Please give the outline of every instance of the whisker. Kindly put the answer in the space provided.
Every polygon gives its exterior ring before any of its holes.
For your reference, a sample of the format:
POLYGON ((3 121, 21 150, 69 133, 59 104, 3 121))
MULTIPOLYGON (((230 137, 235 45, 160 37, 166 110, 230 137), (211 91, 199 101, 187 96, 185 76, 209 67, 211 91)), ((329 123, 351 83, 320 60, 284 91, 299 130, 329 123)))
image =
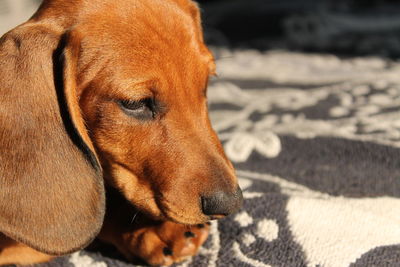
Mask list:
POLYGON ((134 215, 131 221, 131 225, 132 224, 139 213, 139 211, 137 211, 134 215))
POLYGON ((160 200, 161 199, 163 198, 161 194, 157 194, 157 195, 151 197, 143 198, 144 199, 135 200, 135 202, 134 204, 132 203, 136 210, 136 211, 131 220, 130 224, 133 224, 135 220, 138 216, 140 212, 137 207, 137 205, 140 205, 147 202, 151 200, 155 200, 157 196, 160 200))

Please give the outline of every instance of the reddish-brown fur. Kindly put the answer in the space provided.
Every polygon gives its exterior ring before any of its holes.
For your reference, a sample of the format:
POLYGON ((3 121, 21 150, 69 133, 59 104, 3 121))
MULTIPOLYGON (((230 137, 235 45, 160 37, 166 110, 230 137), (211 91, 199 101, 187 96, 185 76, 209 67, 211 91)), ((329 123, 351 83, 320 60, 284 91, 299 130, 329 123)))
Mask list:
MULTIPOLYGON (((203 228, 188 226, 205 222, 213 218, 203 213, 200 198, 221 191, 236 193, 237 183, 232 165, 226 157, 208 118, 205 92, 209 76, 215 73, 213 57, 203 42, 199 11, 193 2, 185 0, 45 0, 39 10, 29 21, 6 34, 0 40, 0 200, 0 245, 0 264, 40 262, 52 258, 43 254, 60 255, 83 248, 100 232, 99 238, 114 245, 128 257, 139 256, 151 264, 170 264, 194 254, 207 237, 207 225, 203 228), (136 119, 124 112, 119 104, 121 100, 138 101, 144 99, 156 99, 159 108, 151 119, 136 119), (103 221, 105 208, 103 182, 107 190, 107 211, 103 221), (195 235, 189 243, 183 234, 189 230, 195 235), (166 246, 174 251, 173 256, 161 253, 166 246), (130 219, 139 211, 138 223, 132 224, 130 219)), ((241 205, 238 197, 235 207, 241 205)))

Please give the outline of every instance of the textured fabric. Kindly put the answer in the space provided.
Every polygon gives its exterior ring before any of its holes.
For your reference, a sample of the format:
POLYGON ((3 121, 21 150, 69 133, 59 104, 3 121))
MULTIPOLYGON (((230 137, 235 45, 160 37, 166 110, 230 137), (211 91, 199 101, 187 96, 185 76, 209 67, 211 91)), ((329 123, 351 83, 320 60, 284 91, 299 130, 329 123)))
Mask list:
MULTIPOLYGON (((329 55, 308 55, 278 51, 266 53, 251 51, 231 52, 219 50, 219 78, 212 81, 209 92, 209 100, 213 124, 224 144, 227 154, 235 164, 245 198, 243 209, 235 215, 212 224, 211 235, 199 255, 177 266, 330 266, 335 267, 360 266, 400 266, 400 82, 398 78, 400 71, 400 64, 377 58, 358 58, 342 59, 329 55)), ((106 256, 100 253, 83 251, 41 266, 78 267, 132 266, 117 256, 106 256)))

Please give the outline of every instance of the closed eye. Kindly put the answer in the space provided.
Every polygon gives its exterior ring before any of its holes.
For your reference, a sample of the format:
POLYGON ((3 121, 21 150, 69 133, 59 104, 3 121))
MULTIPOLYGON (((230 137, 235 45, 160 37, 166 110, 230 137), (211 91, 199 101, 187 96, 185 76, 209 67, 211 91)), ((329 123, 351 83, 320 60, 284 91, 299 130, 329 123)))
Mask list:
POLYGON ((140 120, 149 120, 154 119, 156 114, 155 109, 155 104, 153 99, 151 98, 143 98, 145 99, 137 100, 119 100, 118 103, 123 112, 129 116, 133 117, 140 120))

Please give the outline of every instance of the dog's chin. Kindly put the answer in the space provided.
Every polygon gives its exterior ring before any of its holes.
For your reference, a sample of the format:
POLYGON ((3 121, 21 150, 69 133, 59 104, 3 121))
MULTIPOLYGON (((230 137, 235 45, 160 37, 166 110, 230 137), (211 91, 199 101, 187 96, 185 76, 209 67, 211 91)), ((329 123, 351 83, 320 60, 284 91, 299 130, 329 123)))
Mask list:
POLYGON ((144 214, 150 219, 156 221, 170 221, 181 224, 191 225, 202 224, 207 222, 211 219, 213 219, 208 216, 203 215, 197 216, 199 215, 190 215, 186 214, 186 216, 178 211, 175 211, 168 208, 160 207, 158 212, 155 213, 154 210, 150 211, 142 210, 139 209, 140 212, 144 214))
POLYGON ((211 217, 201 214, 203 213, 197 212, 198 213, 192 211, 194 210, 184 212, 186 211, 182 209, 174 209, 173 207, 169 207, 166 205, 162 207, 161 206, 161 211, 165 220, 172 221, 176 223, 189 225, 193 225, 205 223, 209 221, 211 217))
POLYGON ((206 216, 200 218, 192 217, 194 218, 188 217, 183 217, 177 216, 173 214, 164 213, 160 214, 155 214, 145 211, 139 211, 148 218, 154 221, 170 221, 181 224, 190 225, 202 224, 207 222, 213 219, 206 216))
POLYGON ((199 218, 192 217, 194 218, 186 217, 181 217, 173 215, 169 215, 168 217, 167 215, 167 220, 172 221, 176 223, 190 225, 202 224, 207 222, 211 219, 206 216, 199 218))

